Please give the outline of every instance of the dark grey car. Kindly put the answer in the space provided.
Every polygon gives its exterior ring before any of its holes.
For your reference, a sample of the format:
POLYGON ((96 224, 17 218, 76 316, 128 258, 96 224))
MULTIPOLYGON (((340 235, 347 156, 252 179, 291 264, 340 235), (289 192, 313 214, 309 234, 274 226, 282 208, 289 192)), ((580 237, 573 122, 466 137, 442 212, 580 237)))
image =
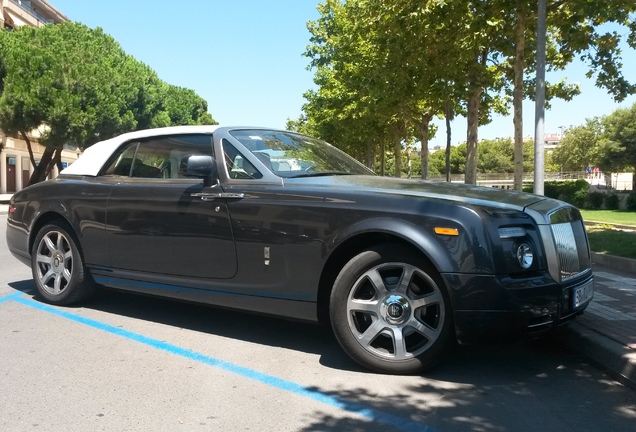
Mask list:
POLYGON ((587 237, 579 211, 568 204, 541 196, 481 187, 379 177, 341 151, 319 140, 290 132, 269 129, 192 126, 133 132, 92 146, 56 179, 26 188, 12 197, 6 235, 11 253, 32 267, 39 295, 50 303, 63 305, 86 300, 98 285, 124 290, 329 324, 346 352, 361 365, 383 373, 415 373, 440 361, 454 341, 466 343, 496 336, 520 337, 549 330, 582 312, 593 296, 593 281, 587 237))

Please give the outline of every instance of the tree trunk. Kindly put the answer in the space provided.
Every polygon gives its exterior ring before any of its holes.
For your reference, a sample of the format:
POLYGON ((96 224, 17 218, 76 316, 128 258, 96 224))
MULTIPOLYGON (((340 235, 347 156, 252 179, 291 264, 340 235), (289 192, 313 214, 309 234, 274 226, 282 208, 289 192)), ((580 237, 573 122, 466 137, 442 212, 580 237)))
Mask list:
POLYGON ((35 168, 36 164, 33 152, 31 143, 25 131, 20 131, 20 133, 23 139, 26 143, 30 158, 31 163, 34 168, 35 168))
POLYGON ((385 141, 383 138, 381 141, 380 149, 381 153, 380 158, 380 175, 383 176, 385 175, 386 161, 385 141))
POLYGON ((476 184, 477 154, 478 137, 479 115, 479 106, 482 90, 481 86, 475 86, 470 95, 468 100, 467 109, 467 148, 465 174, 465 184, 476 184))
POLYGON ((401 143, 402 139, 402 135, 400 132, 400 127, 396 125, 393 128, 393 146, 395 162, 394 165, 395 169, 394 176, 400 179, 401 175, 401 152, 402 148, 401 143))
POLYGON ((429 153, 428 149, 429 135, 429 124, 433 114, 427 113, 423 115, 421 120, 418 126, 420 134, 421 150, 421 179, 428 179, 429 165, 429 153))
MULTIPOLYGON (((478 138, 479 116, 479 109, 481 97, 483 90, 483 84, 479 76, 471 82, 471 92, 468 99, 467 108, 467 154, 465 172, 465 184, 476 184, 477 165, 478 157, 478 138)), ((487 60, 487 52, 484 50, 481 54, 479 60, 482 68, 485 68, 487 60)))
POLYGON ((376 149, 374 144, 371 140, 367 142, 366 151, 366 166, 372 170, 375 171, 375 151, 376 149))
POLYGON ((60 148, 56 149, 53 157, 46 170, 45 179, 53 169, 56 165, 61 172, 62 167, 61 162, 61 156, 62 150, 63 149, 60 148))
POLYGON ((450 108, 450 101, 447 101, 445 108, 445 119, 447 140, 446 145, 445 157, 446 179, 447 182, 451 182, 450 154, 451 152, 451 122, 453 114, 450 108))
POLYGON ((34 171, 29 182, 29 186, 43 181, 47 178, 46 177, 50 171, 49 165, 51 164, 56 149, 48 147, 45 147, 45 149, 39 162, 36 166, 34 162, 34 171))
POLYGON ((522 107, 523 97, 524 52, 525 46, 525 15, 520 11, 517 15, 517 33, 516 54, 514 68, 514 86, 513 95, 514 117, 514 188, 519 191, 522 191, 523 181, 523 111, 522 107))

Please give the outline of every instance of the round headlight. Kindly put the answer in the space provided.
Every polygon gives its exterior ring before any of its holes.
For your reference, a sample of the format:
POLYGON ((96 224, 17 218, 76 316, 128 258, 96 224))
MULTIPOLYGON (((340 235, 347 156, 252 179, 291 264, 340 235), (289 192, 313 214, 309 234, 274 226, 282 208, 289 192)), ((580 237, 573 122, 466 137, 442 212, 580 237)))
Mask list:
POLYGON ((528 269, 532 266, 533 262, 533 251, 530 245, 526 243, 522 243, 517 250, 517 257, 519 265, 524 269, 528 269))

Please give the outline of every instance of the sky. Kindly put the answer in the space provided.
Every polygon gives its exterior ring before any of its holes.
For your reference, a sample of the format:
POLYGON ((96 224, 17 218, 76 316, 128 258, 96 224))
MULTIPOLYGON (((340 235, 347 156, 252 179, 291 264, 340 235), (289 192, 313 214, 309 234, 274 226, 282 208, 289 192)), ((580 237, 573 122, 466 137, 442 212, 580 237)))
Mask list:
MULTIPOLYGON (((304 102, 303 93, 314 87, 312 71, 308 70, 309 59, 303 55, 311 37, 305 23, 318 18, 317 0, 48 0, 51 4, 71 20, 80 22, 92 28, 100 27, 118 41, 126 52, 148 65, 167 83, 192 89, 207 101, 209 113, 222 125, 259 126, 284 128, 288 118, 298 119, 304 102)), ((616 109, 629 107, 636 103, 635 95, 618 104, 605 91, 595 87, 594 81, 586 78, 584 65, 575 62, 564 72, 547 74, 547 81, 557 81, 564 77, 571 83, 579 83, 583 93, 570 102, 555 100, 545 114, 545 133, 560 133, 563 129, 584 124, 587 118, 611 114, 616 109)), ((514 134, 512 117, 494 115, 492 123, 479 127, 479 139, 508 138, 514 134)), ((524 104, 524 136, 534 137, 535 110, 533 102, 527 100, 524 104)), ((636 52, 629 50, 623 56, 625 77, 632 82, 636 81, 636 52)), ((452 124, 452 144, 466 141, 466 120, 458 117, 452 124)), ((445 146, 446 140, 443 120, 438 120, 439 130, 428 146, 445 146)))

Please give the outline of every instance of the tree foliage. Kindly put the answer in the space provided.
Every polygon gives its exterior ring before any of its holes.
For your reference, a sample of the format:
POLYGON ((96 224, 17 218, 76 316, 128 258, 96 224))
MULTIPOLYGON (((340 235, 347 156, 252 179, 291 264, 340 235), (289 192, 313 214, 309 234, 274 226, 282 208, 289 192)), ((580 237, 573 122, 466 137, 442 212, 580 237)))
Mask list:
POLYGON ((584 125, 571 128, 567 131, 560 147, 554 151, 554 161, 566 170, 581 170, 588 165, 599 166, 604 172, 633 172, 636 181, 636 103, 630 108, 619 109, 606 116, 588 119, 584 125))
POLYGON ((9 32, 0 30, 0 128, 9 134, 21 135, 27 142, 35 170, 30 183, 35 183, 44 179, 54 164, 59 162, 63 145, 70 144, 84 149, 99 140, 106 139, 124 132, 151 127, 215 122, 208 113, 206 102, 192 91, 165 84, 149 67, 126 54, 118 43, 100 29, 92 29, 80 24, 70 22, 38 28, 23 26, 9 32), (46 147, 39 165, 34 159, 28 133, 36 128, 41 131, 40 143, 46 147))
MULTIPOLYGON (((430 136, 429 122, 435 115, 464 115, 468 118, 466 181, 473 184, 478 170, 477 127, 488 122, 492 113, 507 113, 509 100, 514 100, 515 120, 516 173, 520 175, 527 167, 525 146, 522 139, 521 101, 535 94, 534 71, 536 67, 536 1, 528 0, 387 0, 380 2, 365 0, 326 0, 318 6, 320 18, 307 24, 312 37, 306 53, 315 72, 316 91, 307 92, 303 123, 307 130, 357 154, 375 155, 384 161, 386 145, 391 145, 395 165, 401 165, 401 152, 413 136, 422 143, 422 177, 426 178, 428 169, 427 142, 430 136)), ((618 100, 636 91, 636 87, 627 81, 621 70, 620 45, 625 40, 636 48, 636 27, 632 15, 636 9, 636 3, 628 0, 593 2, 586 0, 548 1, 548 33, 547 58, 549 70, 563 70, 577 57, 589 66, 588 76, 618 100), (628 29, 627 39, 615 30, 605 30, 608 23, 628 29)), ((554 97, 569 100, 579 92, 578 86, 563 81, 547 84, 546 104, 554 97)), ((384 174, 385 163, 380 162, 380 173, 384 174)))
POLYGON ((633 174, 633 189, 636 190, 636 103, 631 108, 617 110, 603 119, 603 137, 598 143, 599 147, 598 151, 600 156, 600 165, 603 170, 616 172, 625 171, 631 171, 633 174))
MULTIPOLYGON (((508 139, 498 139, 496 140, 484 140, 479 143, 480 149, 477 164, 477 173, 493 173, 510 174, 514 173, 514 144, 512 140, 508 139)), ((465 143, 460 145, 451 147, 450 154, 451 169, 450 174, 461 174, 465 172, 467 147, 465 143)), ((437 151, 431 155, 431 175, 441 175, 446 174, 445 163, 445 152, 441 151, 437 151)), ((531 171, 534 164, 534 143, 531 139, 524 142, 524 170, 531 171)), ((560 168, 553 163, 550 153, 546 151, 545 157, 546 163, 546 170, 550 172, 557 172, 560 168)))
POLYGON ((585 125, 573 127, 567 130, 561 141, 560 146, 555 149, 553 155, 554 161, 562 167, 566 171, 582 171, 588 166, 594 166, 600 164, 599 143, 603 132, 601 118, 596 117, 592 119, 588 119, 585 125))

